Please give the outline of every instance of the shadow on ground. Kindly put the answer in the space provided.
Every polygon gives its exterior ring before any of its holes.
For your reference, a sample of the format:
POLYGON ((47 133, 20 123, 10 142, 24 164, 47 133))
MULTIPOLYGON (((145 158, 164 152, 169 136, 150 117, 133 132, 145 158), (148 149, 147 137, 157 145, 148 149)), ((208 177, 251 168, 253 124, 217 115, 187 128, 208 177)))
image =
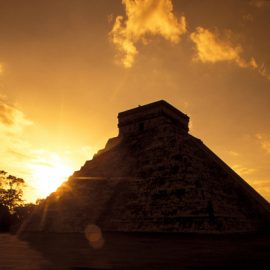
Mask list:
POLYGON ((21 241, 29 246, 32 252, 37 252, 34 254, 41 254, 42 258, 36 255, 36 261, 43 260, 38 269, 128 269, 231 269, 232 267, 242 269, 270 269, 270 235, 257 234, 225 235, 196 235, 141 233, 106 233, 103 237, 104 241, 103 245, 93 247, 87 240, 84 234, 68 233, 28 233, 20 236, 21 241))

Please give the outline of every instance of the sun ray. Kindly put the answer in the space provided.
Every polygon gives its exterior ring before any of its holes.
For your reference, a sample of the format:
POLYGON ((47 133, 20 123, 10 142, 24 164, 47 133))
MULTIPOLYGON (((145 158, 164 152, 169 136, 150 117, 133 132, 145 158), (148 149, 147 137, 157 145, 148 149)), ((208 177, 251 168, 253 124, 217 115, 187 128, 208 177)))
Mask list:
POLYGON ((31 165, 32 176, 34 187, 39 195, 40 198, 44 198, 54 191, 70 176, 72 172, 71 166, 70 166, 62 159, 59 156, 55 155, 50 157, 49 161, 40 160, 36 162, 31 165))

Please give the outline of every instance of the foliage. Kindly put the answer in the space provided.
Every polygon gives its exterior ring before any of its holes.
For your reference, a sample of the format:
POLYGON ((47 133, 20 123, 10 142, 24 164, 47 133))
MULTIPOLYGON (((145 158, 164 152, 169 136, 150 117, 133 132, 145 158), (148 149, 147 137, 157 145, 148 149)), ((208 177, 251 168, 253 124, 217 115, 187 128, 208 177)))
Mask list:
POLYGON ((23 189, 25 186, 25 182, 22 178, 18 178, 14 176, 10 175, 6 172, 2 170, 1 172, 0 170, 0 205, 1 205, 8 208, 10 212, 14 212, 15 208, 23 204, 23 198, 22 200, 23 193, 23 189))
POLYGON ((24 180, 8 174, 8 173, 0 169, 0 232, 16 232, 27 218, 29 218, 33 212, 36 205, 31 203, 25 203, 22 198, 23 194, 23 190, 26 185, 24 180))
POLYGON ((34 210, 34 209, 36 206, 36 205, 32 203, 28 203, 28 204, 21 205, 14 208, 14 215, 15 215, 18 222, 20 223, 22 222, 31 215, 34 210))

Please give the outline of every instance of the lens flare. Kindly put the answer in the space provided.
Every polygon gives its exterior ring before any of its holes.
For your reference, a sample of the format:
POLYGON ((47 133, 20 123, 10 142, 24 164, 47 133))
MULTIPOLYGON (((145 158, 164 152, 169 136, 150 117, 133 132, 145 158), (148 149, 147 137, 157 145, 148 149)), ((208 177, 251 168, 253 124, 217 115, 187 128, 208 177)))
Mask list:
POLYGON ((96 225, 94 224, 88 224, 85 230, 85 235, 90 244, 93 248, 98 249, 102 248, 104 244, 104 241, 101 229, 96 225))

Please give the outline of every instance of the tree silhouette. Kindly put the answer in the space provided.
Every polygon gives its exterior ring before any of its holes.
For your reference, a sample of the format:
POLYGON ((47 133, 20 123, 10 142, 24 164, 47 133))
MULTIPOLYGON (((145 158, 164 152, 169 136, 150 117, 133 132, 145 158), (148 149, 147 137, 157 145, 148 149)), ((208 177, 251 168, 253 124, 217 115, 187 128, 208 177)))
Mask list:
POLYGON ((22 178, 18 178, 14 176, 10 175, 6 172, 2 170, 0 172, 0 203, 3 207, 7 207, 11 213, 13 213, 15 208, 23 204, 23 198, 22 200, 23 193, 23 189, 25 186, 25 182, 22 178))
POLYGON ((21 178, 16 177, 12 175, 10 175, 6 172, 0 169, 0 232, 15 232, 20 226, 26 218, 30 215, 33 210, 35 205, 30 203, 29 204, 25 204, 22 198, 23 194, 23 190, 25 186, 25 181, 21 178))

